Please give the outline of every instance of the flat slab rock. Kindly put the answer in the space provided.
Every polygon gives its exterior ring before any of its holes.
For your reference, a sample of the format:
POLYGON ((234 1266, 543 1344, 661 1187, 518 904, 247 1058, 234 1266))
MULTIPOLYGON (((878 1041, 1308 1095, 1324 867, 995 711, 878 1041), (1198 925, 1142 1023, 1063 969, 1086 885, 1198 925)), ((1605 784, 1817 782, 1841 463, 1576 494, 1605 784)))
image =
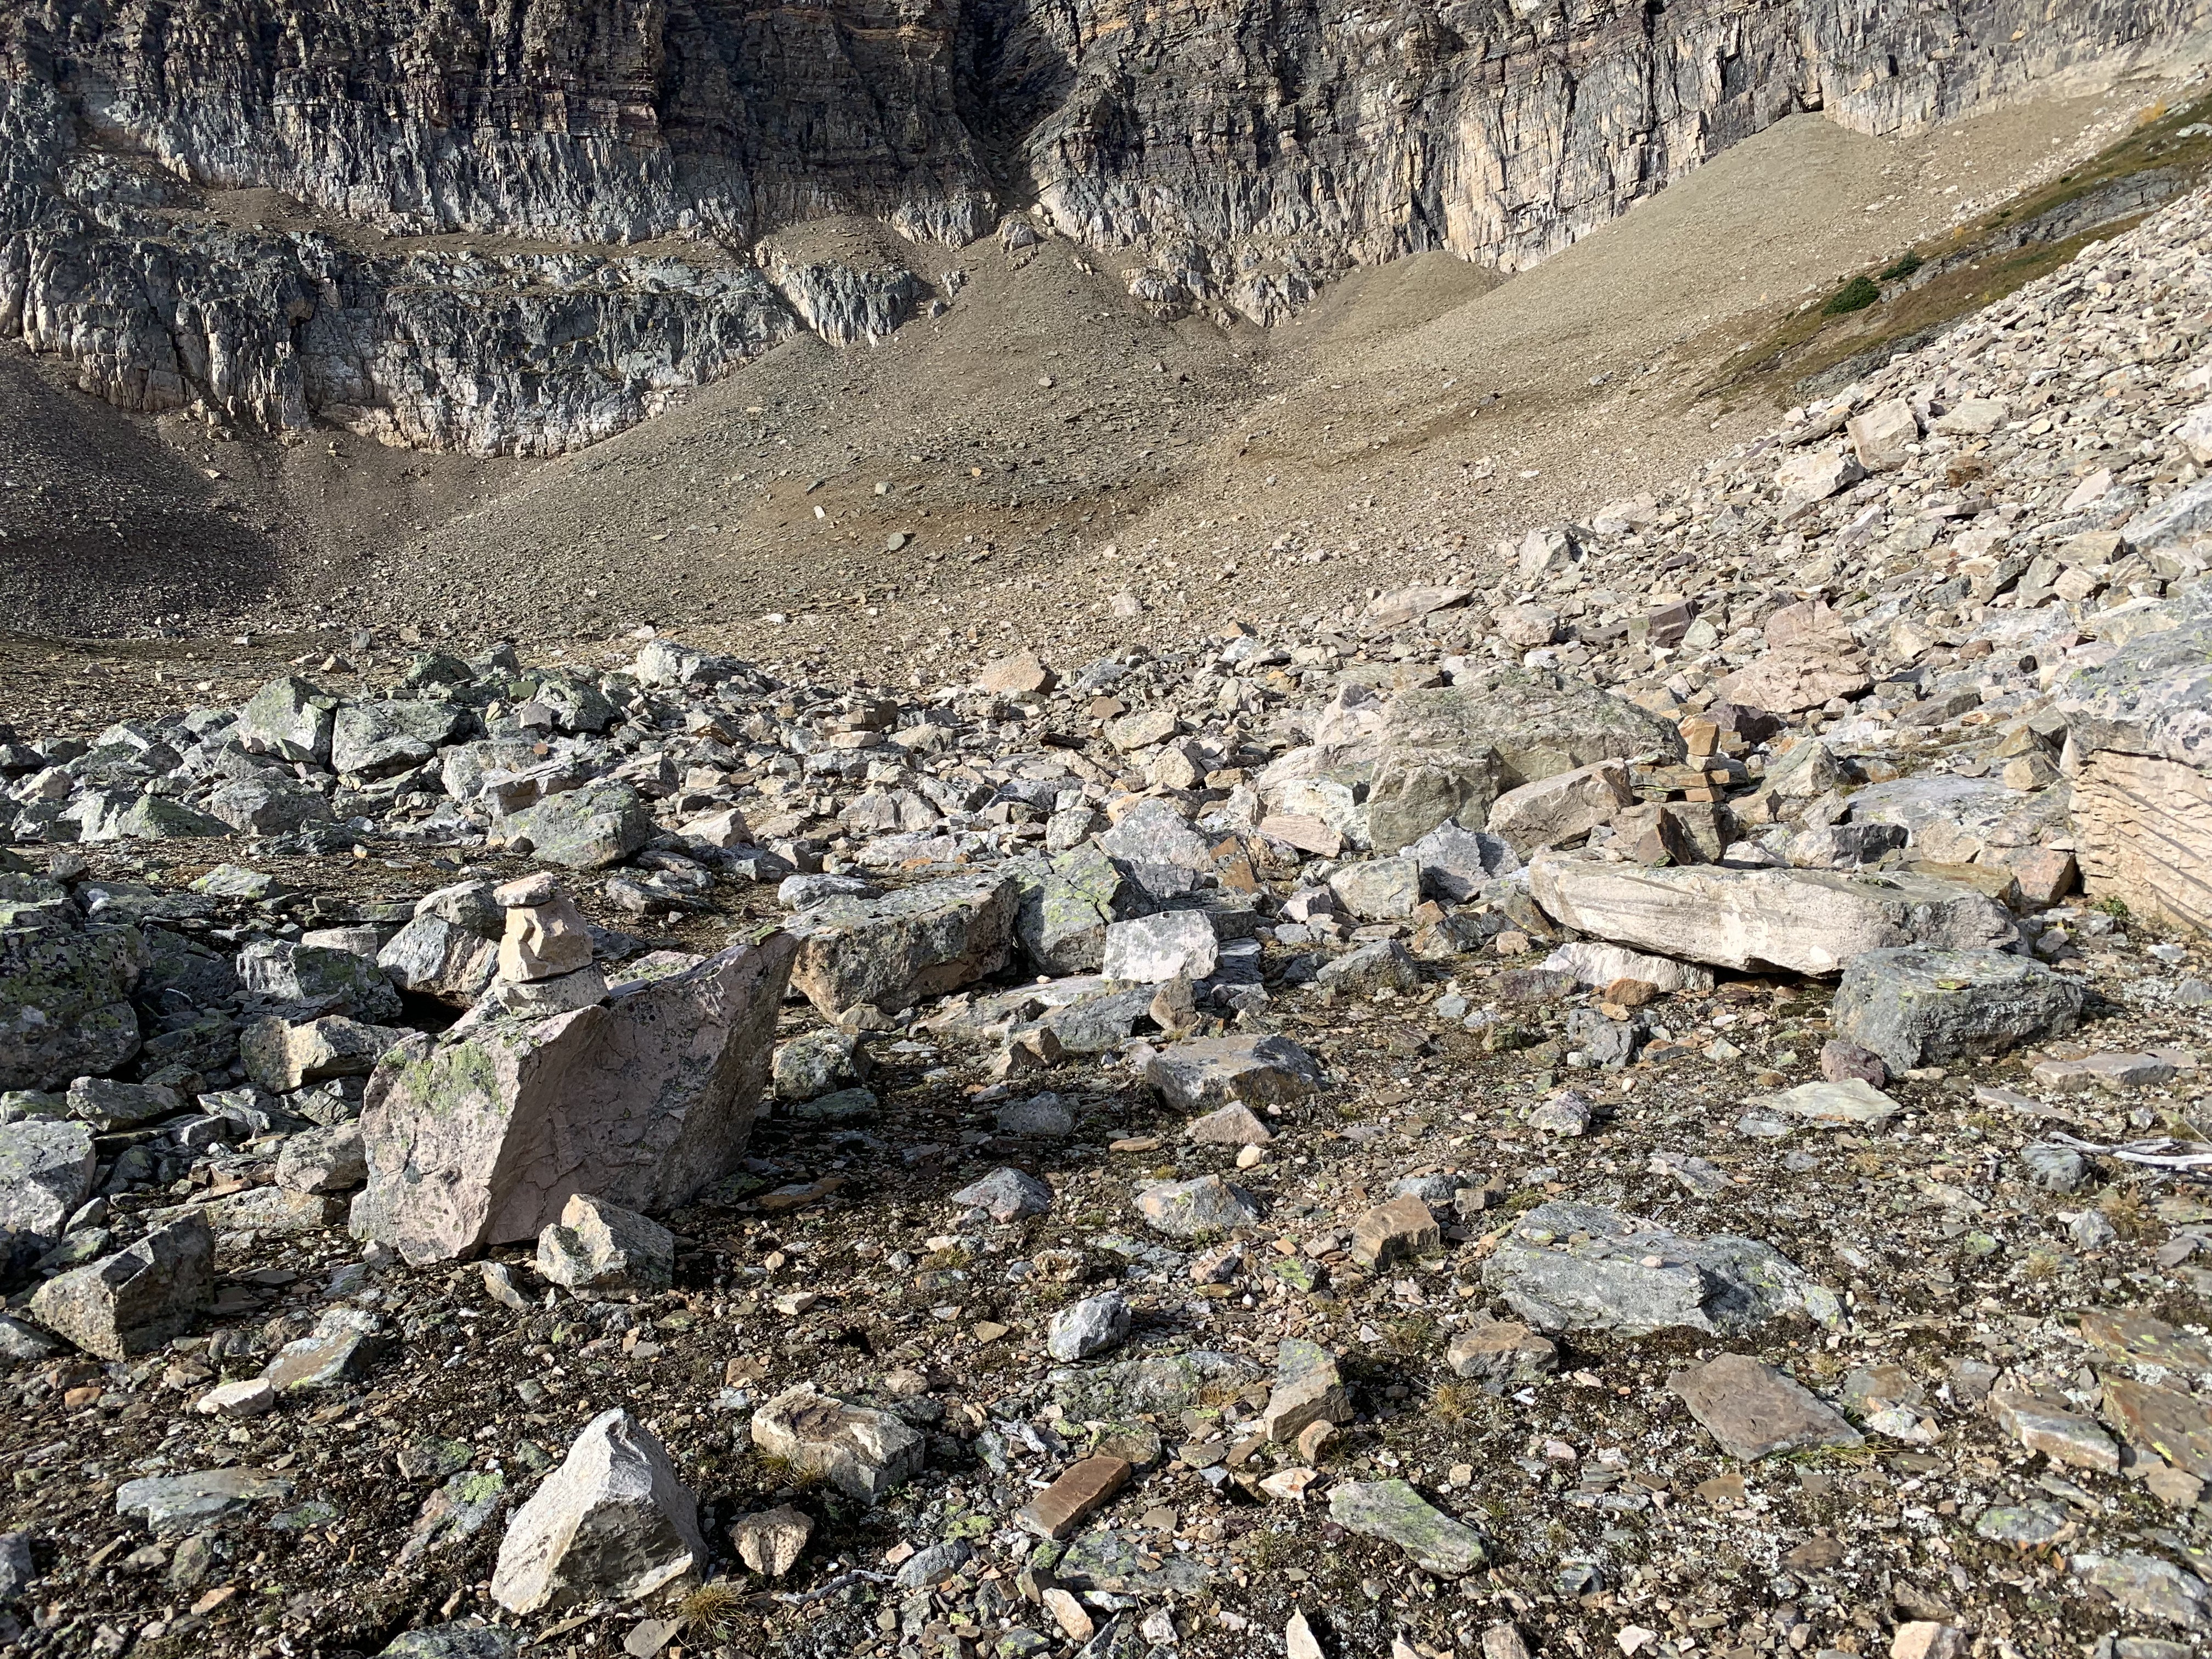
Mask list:
POLYGON ((1341 1482, 1329 1490, 1330 1519, 1349 1530, 1397 1545, 1421 1568, 1444 1577, 1459 1577, 1485 1565, 1489 1558, 1480 1534, 1429 1504, 1413 1486, 1401 1479, 1371 1482, 1341 1482))
POLYGON ((250 1504, 290 1496, 293 1484, 283 1477, 252 1468, 234 1468, 179 1474, 144 1477, 123 1483, 116 1491, 116 1514, 143 1518, 158 1537, 198 1530, 250 1504))
POLYGON ((1818 1447, 1859 1445, 1863 1438, 1840 1415, 1782 1372, 1741 1354, 1726 1354, 1700 1366, 1671 1374, 1668 1385, 1725 1452, 1740 1460, 1753 1461, 1778 1453, 1818 1447))
POLYGON ((1651 868, 1540 857, 1530 865, 1531 893, 1549 916, 1576 931, 1637 948, 1739 970, 1761 964, 1805 974, 1832 974, 1865 951, 1923 945, 1979 951, 2011 943, 2016 933, 2008 911, 1995 899, 1963 884, 1922 876, 1777 869, 1739 870, 1703 866, 1651 868))
POLYGON ((1260 1201, 1246 1190, 1213 1174, 1191 1180, 1163 1183, 1141 1193, 1134 1202, 1139 1213, 1154 1231, 1178 1238, 1195 1238, 1225 1234, 1257 1221, 1263 1212, 1260 1201))
POLYGON ((1719 1335, 1744 1335, 1779 1317, 1797 1314, 1831 1326, 1842 1316, 1838 1299, 1770 1246, 1730 1235, 1691 1237, 1596 1205, 1556 1200, 1527 1212, 1484 1266, 1483 1278, 1529 1326, 1547 1334, 1590 1329, 1632 1337, 1679 1327, 1719 1335))

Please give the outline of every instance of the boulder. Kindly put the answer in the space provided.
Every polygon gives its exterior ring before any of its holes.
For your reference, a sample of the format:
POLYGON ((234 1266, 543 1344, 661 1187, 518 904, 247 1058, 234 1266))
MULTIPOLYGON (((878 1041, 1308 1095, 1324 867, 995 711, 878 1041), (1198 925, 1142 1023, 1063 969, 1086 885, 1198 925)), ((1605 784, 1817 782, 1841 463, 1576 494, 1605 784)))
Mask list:
POLYGON ((806 1102, 838 1090, 866 1083, 873 1070, 872 1063, 858 1035, 831 1030, 816 1030, 794 1037, 775 1051, 772 1066, 773 1088, 776 1099, 790 1102, 806 1102))
POLYGON ((1170 910, 1130 921, 1113 923, 1105 929, 1103 972, 1109 980, 1155 985, 1176 979, 1197 980, 1211 976, 1218 962, 1218 946, 1213 923, 1206 913, 1194 910, 1170 910))
POLYGON ((360 1126, 356 1121, 301 1132, 288 1138, 279 1151, 276 1176, 277 1187, 291 1192, 312 1194, 333 1194, 354 1191, 367 1182, 367 1166, 360 1126))
POLYGON ((1710 969, 1685 963, 1668 957, 1650 955, 1620 946, 1582 939, 1558 948, 1540 964, 1541 969, 1567 973, 1578 983, 1600 988, 1626 979, 1647 984, 1661 994, 1710 992, 1716 984, 1710 969))
POLYGON ((392 700, 342 705, 335 713, 330 743, 330 762, 332 771, 362 779, 380 779, 406 772, 432 759, 439 749, 459 736, 470 718, 466 711, 451 703, 392 700))
POLYGON ((218 787, 204 803, 210 816, 239 833, 270 836, 291 834, 310 824, 330 822, 334 817, 327 796, 307 782, 280 776, 234 780, 218 787))
POLYGON ((1002 1224, 1048 1211, 1052 1201, 1052 1189, 1039 1178, 1008 1166, 996 1170, 951 1195, 953 1203, 984 1211, 991 1218, 1002 1224))
POLYGON ((1777 1318, 1796 1314, 1831 1325, 1841 1316, 1837 1299, 1768 1245, 1728 1235, 1692 1237, 1594 1204, 1553 1200, 1523 1214, 1484 1267, 1483 1283, 1498 1291, 1525 1322, 1542 1332, 1601 1331, 1632 1339, 1679 1327, 1720 1336, 1747 1335, 1777 1318))
POLYGON ((2201 933, 2212 932, 2212 585, 2198 581, 2167 606, 2176 616, 2173 628, 2132 638, 2102 665, 2081 669, 2065 684, 2057 706, 2068 720, 2069 746, 2078 764, 2070 800, 2077 860, 2084 888, 2095 898, 2119 898, 2133 914, 2201 933))
POLYGON ((295 1489, 290 1480, 262 1470, 235 1467, 197 1472, 145 1476, 123 1482, 115 1492, 115 1513, 142 1518, 157 1539, 204 1531, 252 1504, 289 1497, 295 1489))
POLYGON ((473 1003, 491 982, 497 969, 498 933, 488 936, 440 915, 419 909, 378 952, 377 966, 400 988, 462 1007, 473 1003))
POLYGON ((1010 866, 1020 887, 1014 931, 1026 956, 1040 972, 1057 975, 1098 972, 1103 965, 1107 930, 1115 923, 1128 884, 1121 868, 1101 847, 1092 844, 1077 847, 1045 860, 1023 860, 1010 866))
POLYGON ((281 940, 261 940, 246 945, 237 957, 236 972, 246 990, 274 1001, 311 1007, 319 1012, 344 1013, 369 1024, 396 1024, 403 1011, 398 994, 375 962, 350 951, 281 940))
POLYGON ((1838 1034, 1878 1056, 1894 1073, 1936 1062, 1996 1054, 2031 1041, 2072 1031, 2081 1018, 2085 994, 2081 984, 2029 957, 1997 951, 1907 948, 1870 951, 1853 958, 1844 968, 1831 1011, 1831 1024, 1838 1034))
POLYGON ((1226 1233, 1259 1220, 1263 1211, 1254 1195, 1214 1174, 1189 1180, 1161 1183, 1146 1189, 1134 1202, 1139 1213, 1153 1230, 1176 1238, 1200 1238, 1226 1233))
POLYGON ((945 994, 997 971, 1007 960, 1021 890, 1011 875, 980 873, 945 878, 876 898, 832 898, 795 916, 789 926, 799 943, 790 983, 821 1012, 833 1018, 862 1004, 896 1012, 923 999, 945 994))
POLYGON ((1073 1303, 1054 1314, 1048 1334, 1047 1352, 1054 1359, 1066 1364, 1089 1358, 1118 1346, 1128 1336, 1133 1317, 1127 1304, 1118 1292, 1110 1291, 1073 1303))
POLYGON ((600 869, 619 864, 643 848, 653 833, 653 821, 645 803, 634 788, 617 780, 600 778, 548 796, 497 821, 494 827, 493 838, 509 851, 525 850, 540 862, 575 870, 600 869))
POLYGON ((558 1222, 545 1228, 539 1236, 536 1264, 538 1273, 550 1283, 568 1288, 648 1294, 668 1289, 672 1281, 676 1248, 674 1236, 655 1221, 580 1192, 568 1198, 558 1222))
POLYGON ((539 1021, 500 1013, 458 1026, 436 1041, 416 1036, 386 1056, 370 1079, 361 1120, 369 1181, 356 1207, 356 1231, 395 1246, 413 1262, 474 1254, 490 1245, 535 1238, 578 1191, 641 1212, 673 1209, 731 1170, 742 1152, 769 1061, 775 1024, 797 945, 779 933, 701 961, 682 958, 617 986, 605 1002, 539 1021))
POLYGON ((1637 804, 1626 765, 1618 759, 1608 759, 1517 787, 1501 794, 1490 808, 1488 830, 1522 851, 1572 842, 1637 804))
POLYGON ((1423 880, 1422 863, 1417 854, 1408 854, 1346 865, 1330 874, 1328 889, 1352 915, 1365 921, 1399 920, 1410 916, 1421 902, 1423 880))
POLYGON ((1846 429, 1855 457, 1868 473, 1878 473, 1902 468, 1911 459, 1920 435, 1919 422, 1911 404, 1904 398, 1893 398, 1868 406, 1848 422, 1846 429))
POLYGON ((77 927, 42 926, 0 927, 0 1091, 59 1089, 78 1076, 108 1074, 137 1054, 142 1038, 129 994, 154 958, 143 933, 134 926, 77 927))
POLYGON ((1489 881, 1514 872, 1522 866, 1511 846, 1498 836, 1447 823, 1429 832, 1405 850, 1419 862, 1422 896, 1458 904, 1475 896, 1489 881))
POLYGON ((278 1395, 334 1389, 359 1380, 397 1346, 378 1315, 365 1308, 339 1307, 325 1310, 308 1334, 285 1344, 263 1372, 263 1380, 278 1395))
POLYGON ((240 1059, 252 1083, 272 1092, 289 1093, 312 1083, 371 1073, 378 1059, 391 1045, 396 1033, 335 1014, 295 1024, 275 1017, 255 1021, 239 1035, 240 1059))
POLYGON ((1316 1093, 1323 1080, 1319 1065, 1302 1047, 1285 1036, 1265 1036, 1200 1038, 1174 1044, 1153 1054, 1146 1064, 1145 1079, 1170 1106, 1184 1111, 1203 1111, 1235 1103, 1261 1107, 1287 1103, 1316 1093))
POLYGON ((32 1120, 0 1125, 0 1228, 47 1238, 59 1238, 68 1220, 90 1194, 97 1165, 91 1127, 85 1123, 32 1120))
POLYGON ((1605 939, 1740 970, 1760 964, 1805 974, 1832 974, 1864 951, 1921 945, 1961 950, 1983 950, 2012 942, 2016 933, 2006 907, 1970 886, 1925 876, 1705 866, 1652 869, 1546 857, 1531 866, 1531 890, 1546 913, 1566 927, 1605 939))
POLYGON ((303 678, 289 677, 268 683, 241 708, 231 736, 249 753, 267 755, 288 763, 317 765, 328 761, 335 702, 303 678))
POLYGON ((39 1322, 88 1352, 118 1361, 156 1348, 187 1331, 199 1313, 213 1304, 214 1236, 205 1221, 193 1216, 155 1227, 128 1249, 46 1281, 33 1296, 29 1312, 39 1322))
POLYGON ((131 1085, 89 1076, 74 1080, 64 1097, 67 1114, 104 1134, 131 1129, 179 1115, 185 1104, 176 1091, 161 1085, 131 1085))
POLYGON ((822 1476, 842 1492, 872 1504, 921 1472, 926 1443, 921 1434, 891 1413, 860 1407, 818 1393, 812 1383, 801 1383, 763 1405, 750 1418, 750 1439, 763 1453, 782 1459, 796 1474, 822 1476))
POLYGON ((1318 986, 1352 995, 1372 997, 1380 990, 1403 993, 1414 989, 1422 982, 1419 966, 1413 957, 1395 939, 1381 939, 1328 961, 1317 972, 1314 981, 1318 986))
POLYGON ((583 1602, 637 1601, 678 1580, 703 1572, 709 1557, 697 1523, 696 1504, 657 1438, 625 1411, 617 1407, 599 1413, 580 1433, 563 1462, 514 1515, 502 1540, 490 1585, 492 1596, 513 1613, 556 1613, 583 1602))

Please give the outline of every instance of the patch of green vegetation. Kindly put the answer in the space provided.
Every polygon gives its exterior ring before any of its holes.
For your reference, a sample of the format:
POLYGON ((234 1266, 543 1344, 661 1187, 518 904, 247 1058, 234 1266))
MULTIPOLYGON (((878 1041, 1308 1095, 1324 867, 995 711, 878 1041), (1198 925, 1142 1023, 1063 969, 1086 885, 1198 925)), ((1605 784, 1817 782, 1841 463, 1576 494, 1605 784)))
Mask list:
POLYGON ((1925 262, 1917 251, 1908 249, 1903 255, 1881 271, 1876 280, 1883 283, 1900 281, 1909 277, 1922 269, 1925 262))
POLYGON ((1881 297, 1881 289, 1875 282, 1863 275, 1852 277, 1821 306, 1821 315, 1833 318, 1864 309, 1879 302, 1881 297))

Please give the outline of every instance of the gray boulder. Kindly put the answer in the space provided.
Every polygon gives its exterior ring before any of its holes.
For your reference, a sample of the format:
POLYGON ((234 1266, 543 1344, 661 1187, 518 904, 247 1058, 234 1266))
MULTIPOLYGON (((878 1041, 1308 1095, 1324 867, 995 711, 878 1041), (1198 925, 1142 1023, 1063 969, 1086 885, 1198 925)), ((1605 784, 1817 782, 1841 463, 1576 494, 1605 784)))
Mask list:
POLYGON ((213 1302, 213 1235, 204 1220, 190 1217, 157 1227, 127 1249, 48 1280, 33 1295, 29 1310, 33 1319, 86 1352, 115 1361, 149 1351, 188 1331, 195 1318, 213 1302))
POLYGON ((287 763, 319 764, 328 761, 335 699, 325 696, 310 683, 295 676, 269 682, 241 708, 231 735, 249 753, 269 755, 287 763))
POLYGON ((1006 1223, 1049 1210, 1052 1200, 1052 1190, 1045 1182, 1021 1170, 1008 1167, 997 1170, 951 1195, 952 1203, 985 1211, 995 1222, 1006 1223))
POLYGON ((276 1176, 277 1187, 289 1191, 314 1194, 330 1194, 354 1191, 366 1183, 367 1166, 359 1123, 352 1122, 302 1132, 287 1139, 279 1152, 276 1176))
POLYGON ((842 1492, 872 1504, 921 1472, 926 1454, 923 1437, 896 1416, 817 1393, 812 1383, 802 1383, 774 1398, 754 1413, 749 1427, 753 1443, 763 1452, 784 1460, 799 1473, 820 1475, 842 1492))
POLYGON ((709 1557, 697 1523, 697 1504, 656 1437, 624 1410, 605 1410, 583 1428, 562 1464, 513 1516, 501 1542, 490 1586, 493 1597, 513 1613, 552 1613, 596 1601, 633 1601, 704 1570, 709 1557))
POLYGON ((1843 973, 1831 1010, 1832 1026, 1841 1036, 1876 1054, 1895 1073, 1940 1061, 1995 1054, 2033 1040, 2071 1031, 2080 1021, 2085 995, 2081 984, 2028 957, 1993 951, 1950 951, 1917 947, 1868 951, 1850 961, 1843 973))
POLYGON ((49 1238, 59 1237, 65 1223, 90 1194, 97 1165, 91 1127, 84 1123, 32 1120, 0 1126, 0 1227, 49 1238))
POLYGON ((490 984, 497 969, 499 944, 496 921, 489 937, 433 912, 418 911, 377 953, 376 964, 398 988, 462 1007, 473 1003, 490 984))
POLYGON ((403 1633, 381 1650, 377 1659, 514 1659, 518 1651, 516 1633, 501 1626, 484 1625, 448 1624, 403 1633))
POLYGON ((1787 1314, 1832 1325, 1841 1314, 1836 1298, 1768 1245, 1735 1237, 1690 1237, 1592 1204, 1554 1200, 1524 1214, 1484 1267, 1483 1278, 1528 1324, 1547 1334, 1589 1330, 1634 1338, 1678 1327, 1723 1336, 1743 1336, 1787 1314))
POLYGON ((336 711, 330 743, 330 761, 333 771, 353 777, 373 779, 394 775, 426 763, 461 732, 469 718, 465 709, 439 702, 385 701, 345 704, 336 711))
POLYGON ((781 1045, 775 1053, 772 1070, 774 1093, 780 1101, 798 1102, 811 1101, 831 1091, 866 1083, 874 1067, 858 1036, 832 1030, 817 1030, 803 1034, 781 1045))
POLYGON ((1133 1319, 1128 1305, 1118 1292, 1109 1291, 1077 1302, 1060 1310, 1051 1321, 1046 1348, 1050 1358, 1066 1364, 1086 1359, 1118 1346, 1127 1337, 1133 1319))
POLYGON ((1287 1103, 1316 1093, 1323 1079, 1319 1064, 1301 1046, 1285 1036, 1262 1036, 1193 1039, 1159 1050, 1146 1063, 1145 1078, 1169 1105, 1185 1111, 1204 1111, 1234 1103, 1259 1106, 1287 1103))
POLYGON ((538 1022, 502 1013, 462 1024, 435 1041, 416 1036, 386 1054, 370 1079, 361 1119, 369 1180, 354 1210, 356 1232, 392 1244, 413 1262, 474 1254, 489 1245, 536 1238, 580 1190, 639 1212, 674 1209, 729 1171, 742 1153, 768 1068, 776 1018, 796 945, 781 933, 700 961, 679 957, 615 988, 605 1001, 538 1022))
POLYGON ((510 851, 525 851, 540 862, 571 869, 600 869, 618 864, 641 850, 652 835, 653 823, 642 799, 629 785, 611 779, 596 779, 552 794, 496 822, 492 837, 510 851))
POLYGON ((1252 1194, 1214 1174, 1194 1179, 1158 1184, 1146 1189, 1135 1200, 1135 1207, 1146 1224, 1158 1231, 1178 1238, 1196 1238, 1224 1234, 1256 1222, 1264 1212, 1252 1194))
POLYGON ((120 1067, 139 1051, 142 1034, 128 995, 153 957, 137 927, 32 927, 0 928, 0 1090, 57 1090, 79 1076, 107 1074, 120 1067))
POLYGON ((1015 930, 1024 952, 1040 972, 1057 975, 1098 972, 1103 963, 1106 931, 1117 920, 1128 884, 1121 868, 1101 847, 1092 844, 1075 848, 1047 860, 1024 860, 1012 866, 1020 887, 1015 930))
POLYGON ((398 991, 374 961, 350 951, 281 940, 263 940, 249 945, 238 955, 237 973, 246 990, 272 1000, 309 1006, 319 1012, 346 1013, 370 1024, 396 1024, 403 1010, 398 991))
POLYGON ((277 776, 234 780, 217 788, 206 800, 207 813, 230 829, 243 834, 269 836, 291 834, 310 824, 330 822, 334 815, 327 796, 306 782, 277 776))
POLYGON ((896 1012, 922 999, 945 994, 999 970, 1007 960, 1019 896, 1019 885, 1010 875, 980 873, 945 878, 874 899, 831 899, 794 917, 789 927, 800 943, 790 983, 821 1012, 833 1018, 862 1004, 896 1012))

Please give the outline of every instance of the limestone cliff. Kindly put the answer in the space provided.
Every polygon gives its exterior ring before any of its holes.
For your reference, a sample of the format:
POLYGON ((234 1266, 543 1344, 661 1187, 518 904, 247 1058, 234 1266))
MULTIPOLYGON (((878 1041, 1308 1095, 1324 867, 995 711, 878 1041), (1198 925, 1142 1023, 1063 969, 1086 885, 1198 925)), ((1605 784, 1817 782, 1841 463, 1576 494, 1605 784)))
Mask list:
POLYGON ((1729 144, 1802 109, 1887 133, 2004 97, 2074 64, 2151 47, 2202 25, 2209 0, 1961 0, 1907 6, 1875 0, 1198 0, 1158 8, 1113 0, 0 0, 0 334, 75 361, 86 388, 133 410, 194 406, 270 431, 331 421, 398 442, 528 454, 585 444, 804 327, 843 343, 895 327, 929 297, 911 272, 790 263, 763 245, 781 227, 835 215, 866 216, 914 240, 959 246, 1020 208, 1123 266, 1133 293, 1164 313, 1197 307, 1273 321, 1345 266, 1433 248, 1512 270, 1552 252, 1729 144), (293 198, 312 222, 256 228, 220 211, 227 195, 260 191, 293 198))

